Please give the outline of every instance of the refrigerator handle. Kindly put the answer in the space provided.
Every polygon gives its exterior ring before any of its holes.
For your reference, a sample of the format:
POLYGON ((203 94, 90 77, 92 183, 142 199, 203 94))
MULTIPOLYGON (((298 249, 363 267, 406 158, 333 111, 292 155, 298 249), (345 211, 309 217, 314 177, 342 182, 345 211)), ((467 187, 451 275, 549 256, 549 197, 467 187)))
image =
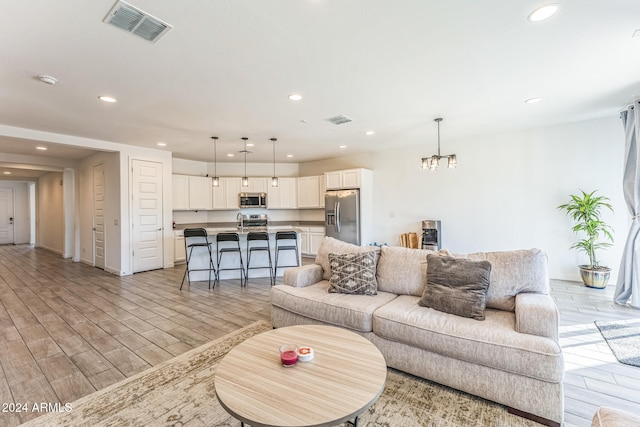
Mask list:
POLYGON ((340 232, 341 221, 340 218, 340 202, 336 202, 335 206, 336 220, 336 230, 339 234, 340 232))

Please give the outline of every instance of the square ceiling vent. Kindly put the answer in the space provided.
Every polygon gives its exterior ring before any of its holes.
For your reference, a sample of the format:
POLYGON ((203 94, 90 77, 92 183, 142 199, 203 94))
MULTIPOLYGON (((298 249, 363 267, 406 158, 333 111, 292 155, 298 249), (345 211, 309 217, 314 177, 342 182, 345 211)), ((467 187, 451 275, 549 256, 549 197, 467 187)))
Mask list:
POLYGON ((325 120, 337 125, 338 125, 351 122, 353 121, 353 119, 345 115, 340 115, 325 119, 325 120))
POLYGON ((153 43, 169 31, 172 26, 146 13, 123 1, 117 1, 103 20, 103 22, 107 23, 133 34, 153 43))

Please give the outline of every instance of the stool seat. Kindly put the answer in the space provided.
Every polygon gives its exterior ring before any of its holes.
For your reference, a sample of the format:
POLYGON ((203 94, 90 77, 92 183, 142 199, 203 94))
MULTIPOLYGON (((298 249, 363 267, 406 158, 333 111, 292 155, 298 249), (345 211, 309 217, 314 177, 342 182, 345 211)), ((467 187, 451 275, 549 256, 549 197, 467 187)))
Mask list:
MULTIPOLYGON (((186 260, 186 268, 181 283, 180 289, 181 291, 186 277, 190 287, 190 273, 193 271, 209 271, 208 285, 211 290, 211 274, 212 270, 216 275, 216 270, 214 266, 211 248, 212 242, 209 241, 207 231, 203 228, 188 228, 184 230, 184 237, 186 260), (191 256, 192 258, 194 248, 207 248, 209 256, 209 264, 208 268, 191 268, 191 256), (198 239, 195 241, 192 239, 198 239)), ((216 282, 214 278, 214 288, 216 282)))
POLYGON ((216 234, 217 267, 216 282, 219 283, 220 279, 220 271, 239 270, 240 272, 240 283, 241 287, 246 285, 244 269, 244 267, 240 245, 240 241, 238 233, 232 232, 227 232, 223 233, 216 234), (223 254, 232 254, 237 252, 239 264, 239 267, 231 267, 221 268, 221 262, 223 254))

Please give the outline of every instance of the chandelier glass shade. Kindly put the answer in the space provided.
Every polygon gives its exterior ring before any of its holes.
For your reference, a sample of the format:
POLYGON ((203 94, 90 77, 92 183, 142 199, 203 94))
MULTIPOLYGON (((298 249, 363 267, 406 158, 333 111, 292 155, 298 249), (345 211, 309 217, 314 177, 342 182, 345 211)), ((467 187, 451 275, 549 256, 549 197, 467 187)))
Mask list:
POLYGON ((441 155, 440 148, 440 122, 444 119, 440 118, 433 119, 437 124, 438 134, 437 132, 438 149, 437 153, 429 157, 423 157, 421 160, 421 169, 428 169, 434 171, 438 170, 439 164, 440 159, 447 159, 447 168, 455 168, 457 165, 457 158, 455 154, 441 155))
POLYGON ((219 187, 220 183, 220 179, 218 175, 217 174, 217 142, 218 138, 219 137, 215 136, 210 137, 214 140, 214 175, 212 179, 212 186, 215 187, 219 187))
POLYGON ((246 137, 241 138, 244 142, 244 148, 241 152, 245 153, 244 154, 244 175, 242 178, 242 187, 247 187, 249 186, 249 182, 247 174, 247 164, 246 157, 248 152, 247 147, 247 142, 248 138, 246 137))
POLYGON ((275 144, 277 140, 277 138, 271 138, 273 149, 273 175, 271 179, 271 183, 272 187, 278 187, 278 177, 276 176, 275 167, 275 144))

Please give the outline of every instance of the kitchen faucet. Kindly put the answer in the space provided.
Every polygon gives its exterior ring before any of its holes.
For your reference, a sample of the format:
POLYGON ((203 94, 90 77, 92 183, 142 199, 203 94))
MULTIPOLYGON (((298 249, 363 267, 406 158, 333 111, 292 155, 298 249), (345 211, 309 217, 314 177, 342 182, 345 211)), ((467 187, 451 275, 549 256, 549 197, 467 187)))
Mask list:
POLYGON ((239 212, 238 213, 236 219, 238 224, 240 228, 240 232, 243 233, 244 223, 244 217, 241 211, 239 212))

